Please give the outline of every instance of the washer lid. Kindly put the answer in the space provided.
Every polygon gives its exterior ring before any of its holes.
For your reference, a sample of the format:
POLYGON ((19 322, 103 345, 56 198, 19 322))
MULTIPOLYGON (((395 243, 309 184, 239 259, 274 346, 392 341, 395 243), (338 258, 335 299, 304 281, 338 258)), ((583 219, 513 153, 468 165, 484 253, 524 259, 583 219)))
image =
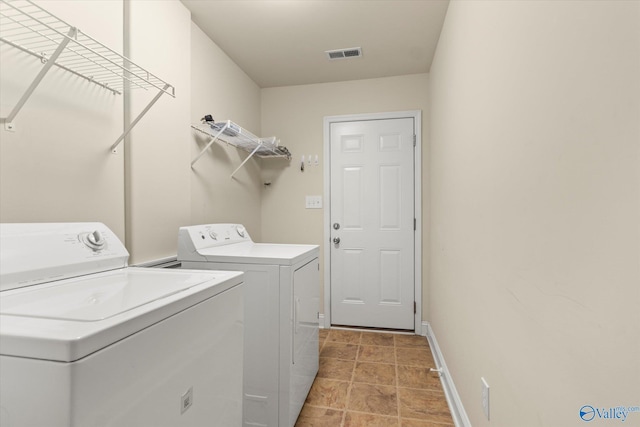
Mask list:
POLYGON ((60 361, 73 361, 94 352, 236 285, 242 282, 242 273, 237 272, 145 269, 141 268, 124 268, 117 270, 4 292, 0 301, 0 354, 60 361))

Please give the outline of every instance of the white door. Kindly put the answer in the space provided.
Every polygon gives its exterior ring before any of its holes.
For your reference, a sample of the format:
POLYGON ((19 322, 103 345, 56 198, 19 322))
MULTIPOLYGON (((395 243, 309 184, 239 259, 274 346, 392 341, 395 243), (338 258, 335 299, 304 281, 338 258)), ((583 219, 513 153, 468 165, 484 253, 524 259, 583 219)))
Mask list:
POLYGON ((394 119, 335 122, 330 124, 330 170, 331 274, 331 324, 343 325, 414 330, 414 118, 399 118, 394 119))

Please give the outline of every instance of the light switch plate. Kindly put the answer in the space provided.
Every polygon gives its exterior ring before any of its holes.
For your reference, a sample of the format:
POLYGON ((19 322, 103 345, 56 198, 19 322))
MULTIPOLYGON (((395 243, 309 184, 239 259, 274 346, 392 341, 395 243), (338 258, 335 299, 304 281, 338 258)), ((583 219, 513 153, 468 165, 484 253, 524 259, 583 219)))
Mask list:
POLYGON ((316 195, 314 196, 306 196, 305 201, 305 208, 308 209, 322 209, 322 196, 316 195))

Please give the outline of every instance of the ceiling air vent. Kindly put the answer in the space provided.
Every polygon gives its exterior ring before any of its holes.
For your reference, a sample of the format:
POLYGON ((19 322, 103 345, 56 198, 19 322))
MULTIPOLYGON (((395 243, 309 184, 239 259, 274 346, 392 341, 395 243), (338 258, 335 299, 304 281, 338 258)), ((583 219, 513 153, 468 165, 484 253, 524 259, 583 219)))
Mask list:
POLYGON ((362 56, 362 50, 359 46, 354 48, 352 48, 333 50, 327 51, 325 52, 330 60, 343 59, 356 58, 362 56))

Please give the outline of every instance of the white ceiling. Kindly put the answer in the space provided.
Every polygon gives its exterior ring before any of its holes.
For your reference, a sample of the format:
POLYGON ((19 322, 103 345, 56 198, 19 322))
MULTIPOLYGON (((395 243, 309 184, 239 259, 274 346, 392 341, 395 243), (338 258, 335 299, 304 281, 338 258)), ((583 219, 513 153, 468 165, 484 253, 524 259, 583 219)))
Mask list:
POLYGON ((191 12, 193 21, 252 79, 262 88, 363 79, 421 73, 429 71, 448 5, 449 0, 181 0, 191 12), (329 61, 324 51, 361 46, 363 54, 360 58, 329 61))

